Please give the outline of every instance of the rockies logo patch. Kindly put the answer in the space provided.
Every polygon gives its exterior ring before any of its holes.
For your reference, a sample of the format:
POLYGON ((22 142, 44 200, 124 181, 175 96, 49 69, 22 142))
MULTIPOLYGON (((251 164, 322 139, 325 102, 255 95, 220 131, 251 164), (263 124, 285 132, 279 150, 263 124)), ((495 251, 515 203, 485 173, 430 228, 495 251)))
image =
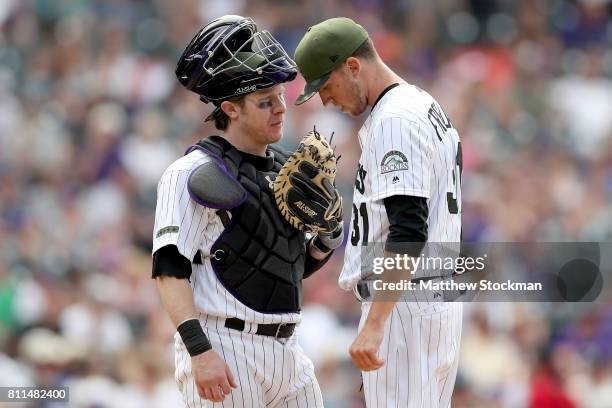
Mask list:
POLYGON ((401 151, 392 150, 385 154, 381 162, 381 174, 389 173, 389 172, 405 170, 409 169, 409 164, 405 155, 401 151))

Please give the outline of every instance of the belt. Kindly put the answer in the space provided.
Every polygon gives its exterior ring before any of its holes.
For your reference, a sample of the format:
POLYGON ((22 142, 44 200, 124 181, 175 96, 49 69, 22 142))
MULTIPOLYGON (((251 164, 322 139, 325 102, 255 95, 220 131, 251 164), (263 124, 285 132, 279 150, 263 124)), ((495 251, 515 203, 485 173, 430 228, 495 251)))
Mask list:
MULTIPOLYGON (((274 337, 275 338, 288 338, 292 336, 295 330, 296 324, 294 323, 285 323, 283 324, 257 324, 257 329, 255 334, 274 337)), ((244 331, 246 325, 246 321, 236 318, 227 318, 225 321, 225 327, 228 328, 239 331, 244 331)))

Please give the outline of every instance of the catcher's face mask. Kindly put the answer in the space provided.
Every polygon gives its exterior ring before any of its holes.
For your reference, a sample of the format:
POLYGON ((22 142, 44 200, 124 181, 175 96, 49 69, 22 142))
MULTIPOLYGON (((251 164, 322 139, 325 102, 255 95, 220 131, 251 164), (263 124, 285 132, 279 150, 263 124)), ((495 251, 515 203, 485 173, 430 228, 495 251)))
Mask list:
POLYGON ((264 30, 259 32, 253 20, 239 16, 224 16, 211 22, 196 34, 177 63, 176 74, 179 81, 188 89, 199 94, 202 101, 218 104, 222 101, 236 96, 261 90, 294 79, 297 73, 296 65, 270 33, 264 30))

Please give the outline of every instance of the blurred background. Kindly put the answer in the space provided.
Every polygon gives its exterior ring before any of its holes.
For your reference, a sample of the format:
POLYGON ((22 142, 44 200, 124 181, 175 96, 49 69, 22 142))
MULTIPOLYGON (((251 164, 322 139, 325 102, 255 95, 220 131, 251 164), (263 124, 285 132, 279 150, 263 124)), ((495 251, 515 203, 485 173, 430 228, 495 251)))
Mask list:
MULTIPOLYGON (((612 241, 612 5, 607 0, 427 0, 317 0, 305 2, 261 0, 0 0, 0 385, 70 385, 71 407, 182 407, 173 376, 172 325, 160 305, 154 282, 150 279, 152 234, 157 182, 164 169, 192 143, 216 131, 202 120, 212 110, 178 85, 173 73, 175 62, 189 40, 204 23, 223 14, 251 15, 260 26, 271 31, 291 55, 307 27, 329 17, 348 16, 367 27, 382 58, 409 82, 419 85, 437 98, 461 135, 463 150, 463 237, 469 241, 612 241)), ((483 303, 466 305, 460 369, 453 407, 612 407, 612 304, 483 303)), ((331 263, 305 282, 304 321, 300 328, 301 343, 315 364, 327 408, 362 408, 359 376, 346 354, 359 320, 359 303, 336 286, 344 251, 338 250, 331 263)), ((356 134, 364 118, 352 119, 332 110, 323 110, 317 97, 300 109, 289 105, 283 145, 291 149, 314 124, 325 133, 333 131, 342 159, 338 182, 349 208, 359 150, 356 134)), ((287 86, 287 100, 293 102, 304 84, 300 78, 287 86)))

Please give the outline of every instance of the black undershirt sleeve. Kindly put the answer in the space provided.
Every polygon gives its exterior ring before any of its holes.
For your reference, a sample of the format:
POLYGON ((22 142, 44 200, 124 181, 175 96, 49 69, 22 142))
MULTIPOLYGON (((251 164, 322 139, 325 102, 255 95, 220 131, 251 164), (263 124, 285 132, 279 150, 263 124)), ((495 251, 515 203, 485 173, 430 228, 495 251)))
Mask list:
POLYGON ((305 279, 309 277, 322 267, 331 257, 334 251, 330 251, 326 257, 321 260, 314 258, 310 253, 310 241, 315 238, 311 238, 311 240, 307 241, 306 246, 306 257, 303 278, 305 279))
POLYGON ((178 279, 189 279, 192 273, 191 262, 179 252, 177 246, 173 245, 166 245, 156 251, 153 255, 153 259, 152 278, 156 278, 160 276, 167 276, 174 277, 178 279))
POLYGON ((419 256, 424 246, 428 239, 428 227, 427 222, 429 211, 426 198, 413 196, 399 195, 395 195, 384 199, 384 203, 387 215, 390 225, 389 230, 390 230, 385 246, 385 251, 396 253, 406 253, 412 256, 419 256))

